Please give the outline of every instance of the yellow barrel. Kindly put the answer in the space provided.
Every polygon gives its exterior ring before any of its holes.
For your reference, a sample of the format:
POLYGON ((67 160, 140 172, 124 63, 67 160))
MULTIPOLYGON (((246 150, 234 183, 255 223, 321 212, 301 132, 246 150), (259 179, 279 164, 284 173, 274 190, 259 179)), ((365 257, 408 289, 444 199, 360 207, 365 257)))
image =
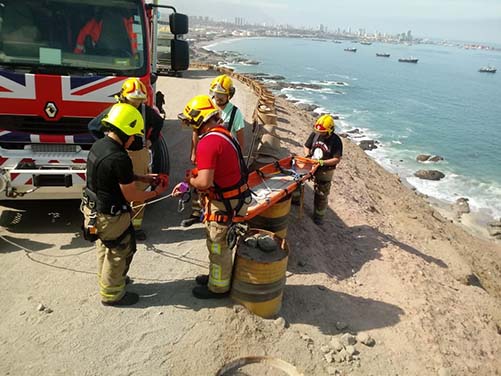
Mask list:
POLYGON ((288 218, 291 207, 291 195, 288 195, 249 221, 249 225, 254 228, 257 228, 267 230, 273 233, 280 238, 284 239, 287 235, 288 223, 288 218))
POLYGON ((244 238, 240 239, 237 249, 235 259, 231 293, 232 299, 243 305, 252 312, 262 317, 267 318, 271 317, 277 314, 281 307, 283 292, 286 280, 285 274, 286 274, 289 250, 285 239, 281 239, 267 231, 259 229, 250 229, 247 236, 259 234, 272 236, 277 243, 278 246, 276 250, 271 252, 265 252, 257 248, 252 248, 244 244, 244 238))

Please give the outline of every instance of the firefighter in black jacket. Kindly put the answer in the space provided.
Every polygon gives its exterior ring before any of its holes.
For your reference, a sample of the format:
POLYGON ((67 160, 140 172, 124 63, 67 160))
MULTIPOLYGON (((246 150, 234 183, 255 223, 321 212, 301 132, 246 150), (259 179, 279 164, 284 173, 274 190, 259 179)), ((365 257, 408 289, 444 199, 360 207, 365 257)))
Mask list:
POLYGON ((134 107, 128 104, 118 103, 113 106, 103 119, 103 124, 107 131, 106 136, 96 141, 90 150, 87 162, 87 182, 83 200, 82 210, 84 214, 84 236, 90 240, 97 240, 99 291, 103 305, 132 305, 140 299, 137 294, 125 291, 127 273, 136 248, 135 234, 131 223, 130 202, 137 201, 143 202, 156 197, 167 189, 167 184, 160 184, 152 191, 147 192, 137 189, 135 181, 141 181, 149 185, 158 181, 158 175, 134 175, 132 163, 126 151, 132 144, 136 136, 144 135, 144 123, 140 112, 134 107))
MULTIPOLYGON (((132 105, 138 109, 142 114, 145 125, 145 134, 140 137, 136 137, 134 142, 128 151, 129 157, 131 158, 135 174, 140 175, 144 175, 150 173, 150 166, 151 162, 150 151, 151 146, 159 139, 163 124, 163 118, 151 107, 143 103, 147 98, 147 91, 145 85, 137 78, 128 78, 123 84, 118 100, 121 103, 127 103, 132 105)), ((136 232, 136 239, 141 241, 146 239, 146 234, 142 228, 144 213, 144 207, 141 207, 133 212, 132 219, 133 226, 136 232)), ((88 127, 92 135, 97 139, 104 137, 104 134, 101 122, 105 115, 109 112, 110 108, 108 108, 88 123, 88 127)), ((145 190, 148 185, 138 180, 136 183, 138 189, 145 190)), ((131 206, 138 206, 143 202, 134 202, 131 206)))
POLYGON ((314 175, 314 211, 313 220, 315 224, 322 225, 328 205, 328 198, 332 183, 331 183, 334 171, 341 160, 343 152, 343 145, 340 137, 334 133, 335 125, 333 118, 329 114, 324 114, 317 119, 313 127, 313 131, 309 136, 304 145, 304 152, 306 157, 314 159, 318 161, 320 165, 314 175))

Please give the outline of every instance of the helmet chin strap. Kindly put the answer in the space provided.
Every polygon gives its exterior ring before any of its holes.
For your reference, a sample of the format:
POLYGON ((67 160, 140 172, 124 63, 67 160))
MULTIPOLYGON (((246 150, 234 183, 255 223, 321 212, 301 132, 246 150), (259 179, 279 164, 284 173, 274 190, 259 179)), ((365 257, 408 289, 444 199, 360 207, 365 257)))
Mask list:
POLYGON ((196 130, 199 137, 200 136, 204 134, 208 131, 208 123, 205 123, 196 130))

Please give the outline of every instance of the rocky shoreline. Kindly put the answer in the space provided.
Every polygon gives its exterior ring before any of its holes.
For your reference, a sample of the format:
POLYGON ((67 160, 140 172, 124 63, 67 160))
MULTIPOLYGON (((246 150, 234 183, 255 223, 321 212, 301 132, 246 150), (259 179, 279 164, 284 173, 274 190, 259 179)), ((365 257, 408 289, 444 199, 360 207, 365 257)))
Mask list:
MULTIPOLYGON (((501 241, 501 219, 492 218, 482 213, 472 213, 468 204, 468 198, 462 197, 451 203, 443 201, 421 194, 432 205, 437 207, 445 217, 466 229, 476 236, 495 241, 501 241)), ((304 103, 291 98, 286 94, 280 93, 284 89, 303 89, 320 90, 324 87, 319 84, 287 82, 286 77, 279 75, 273 75, 263 72, 257 73, 240 73, 244 77, 261 83, 279 97, 283 98, 295 106, 298 110, 303 111, 312 116, 317 117, 325 112, 318 111, 319 106, 313 103, 304 103)), ((209 43, 203 42, 192 46, 192 61, 217 66, 225 66, 229 64, 244 63, 248 59, 242 54, 232 51, 217 52, 204 48, 209 43)), ((359 128, 354 128, 338 134, 342 137, 349 139, 356 144, 363 150, 369 152, 381 146, 379 140, 367 139, 359 128)), ((414 176, 426 180, 438 181, 444 178, 445 174, 441 170, 424 168, 415 171, 414 176)), ((426 164, 443 162, 443 157, 435 155, 420 154, 415 157, 418 162, 426 164)), ((335 120, 340 118, 339 114, 332 114, 335 120)), ((343 86, 348 84, 340 81, 337 86, 343 86)), ((225 40, 225 39, 209 42, 213 44, 225 40)), ((407 182, 413 190, 417 189, 407 182)))

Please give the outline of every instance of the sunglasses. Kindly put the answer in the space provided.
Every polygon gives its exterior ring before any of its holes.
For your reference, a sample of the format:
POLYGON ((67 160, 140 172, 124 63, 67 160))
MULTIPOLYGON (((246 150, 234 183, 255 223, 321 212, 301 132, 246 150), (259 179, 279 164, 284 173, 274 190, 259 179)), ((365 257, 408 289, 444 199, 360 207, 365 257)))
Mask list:
POLYGON ((213 98, 224 99, 225 99, 229 96, 226 94, 216 92, 213 93, 213 98))

